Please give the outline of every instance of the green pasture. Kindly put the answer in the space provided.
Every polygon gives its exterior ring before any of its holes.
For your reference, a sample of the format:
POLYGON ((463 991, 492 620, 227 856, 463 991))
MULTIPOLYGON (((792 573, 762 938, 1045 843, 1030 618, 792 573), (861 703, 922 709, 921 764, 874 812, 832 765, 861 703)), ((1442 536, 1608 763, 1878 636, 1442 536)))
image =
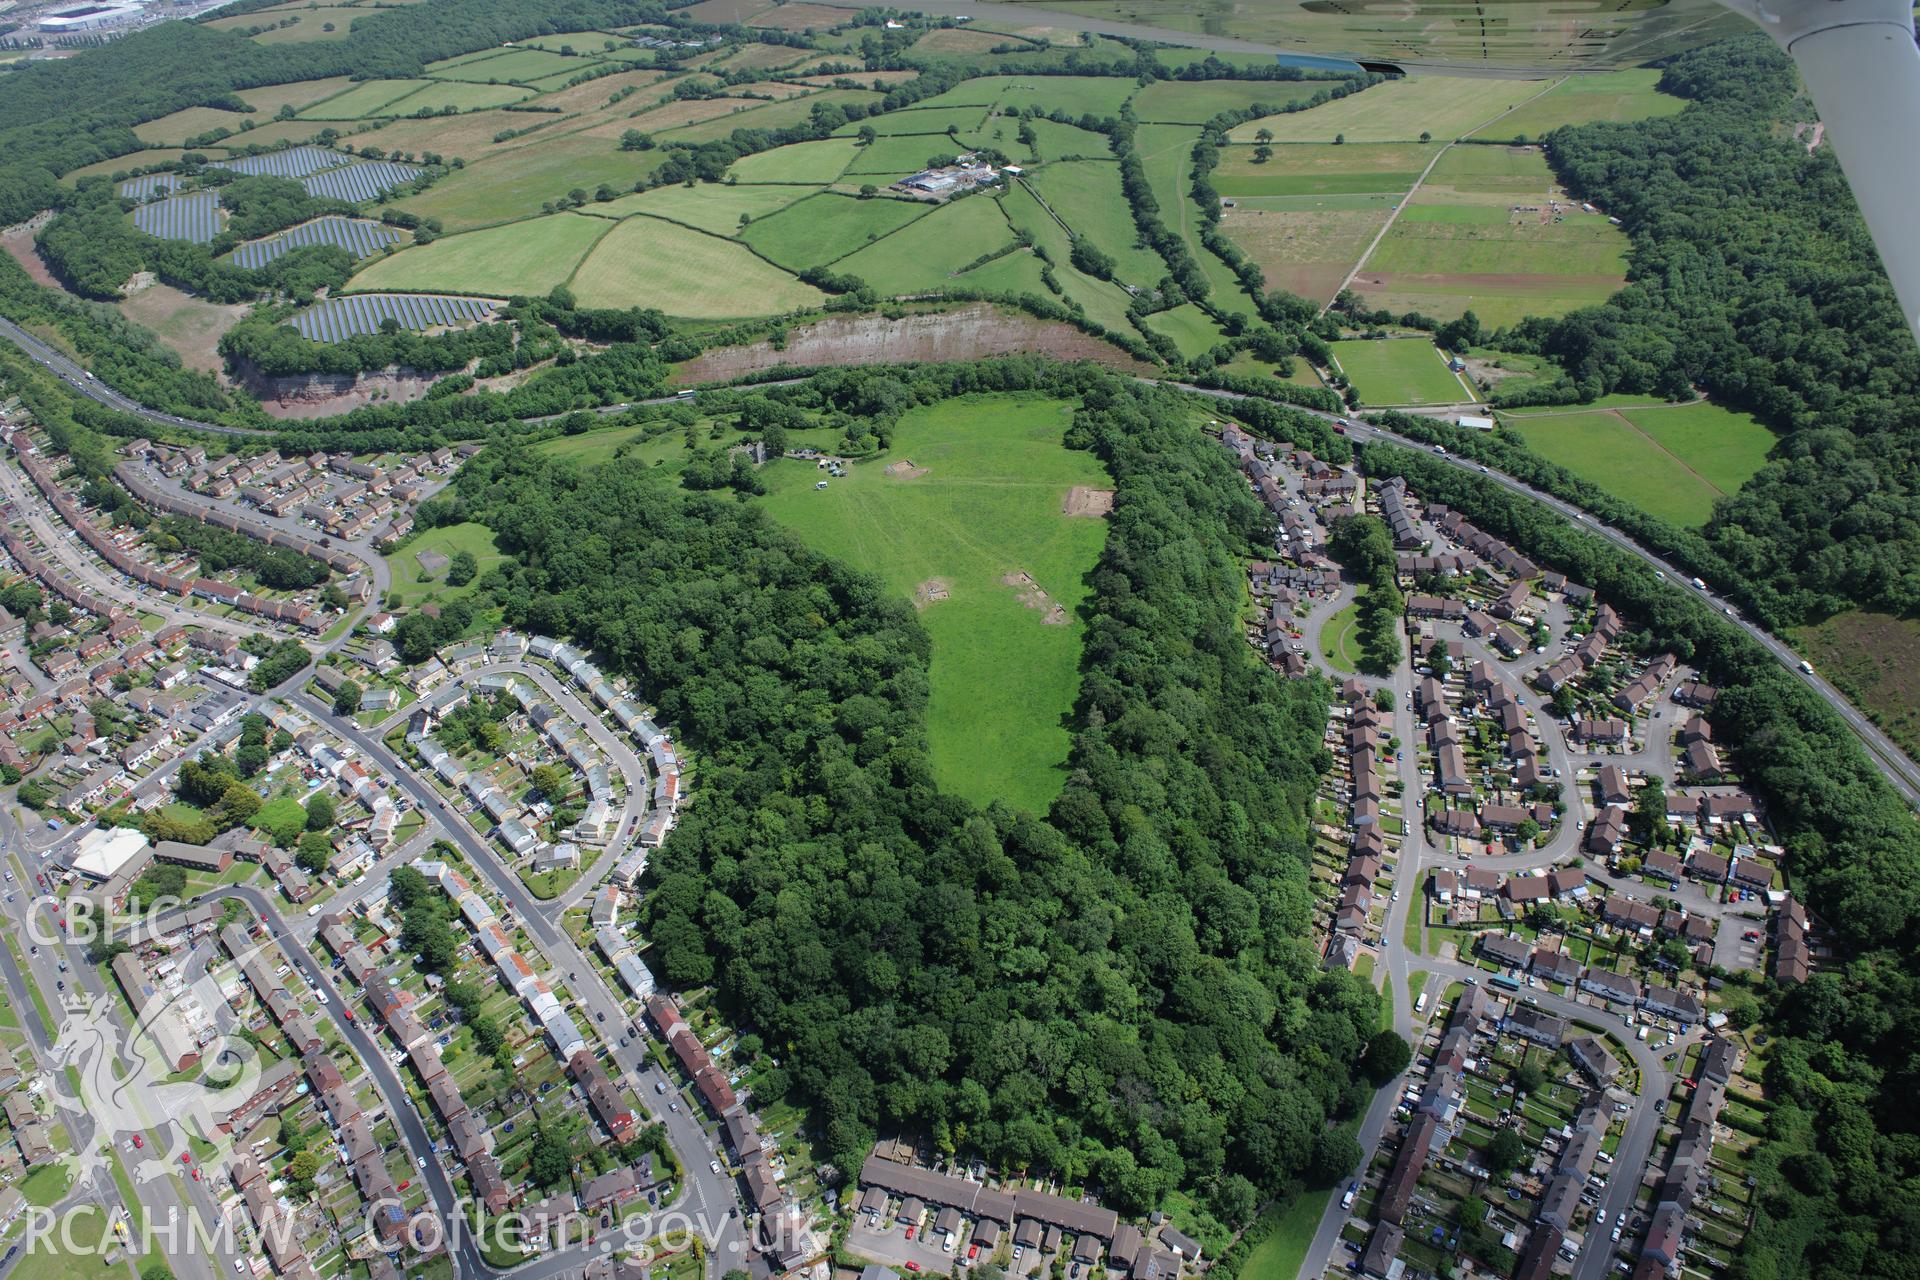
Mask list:
POLYGON ((620 218, 635 213, 649 214, 715 234, 732 235, 738 232, 742 215, 754 221, 765 218, 820 190, 817 186, 702 183, 692 187, 682 185, 668 186, 627 196, 603 205, 587 205, 582 212, 620 218))
POLYGON ((1133 99, 1134 111, 1140 120, 1161 123, 1203 124, 1223 111, 1248 109, 1261 106, 1282 109, 1293 103, 1307 101, 1324 86, 1310 82, 1262 81, 1191 81, 1165 80, 1155 82, 1138 92, 1133 99))
POLYGON ((405 79, 401 80, 372 80, 359 82, 343 92, 314 103, 297 113, 301 119, 351 120, 378 115, 386 105, 435 83, 425 79, 405 79))
POLYGON ((1409 191, 1436 152, 1436 146, 1416 144, 1293 144, 1275 145, 1268 160, 1256 161, 1257 145, 1236 145, 1224 148, 1211 180, 1221 196, 1232 198, 1308 196, 1409 191))
POLYGON ((582 305, 596 307, 656 307, 669 315, 698 319, 726 319, 770 315, 818 305, 825 295, 734 242, 655 218, 640 216, 617 223, 580 265, 569 285, 582 305))
POLYGON ((1698 526, 1710 518, 1714 502, 1738 489, 1763 463, 1774 439, 1771 433, 1751 417, 1700 401, 1694 404, 1592 409, 1524 415, 1509 419, 1507 425, 1518 432, 1530 449, 1655 516, 1683 526, 1698 526))
POLYGON ((1629 122, 1675 114, 1684 108, 1686 100, 1659 92, 1655 87, 1662 73, 1659 69, 1636 68, 1591 76, 1571 76, 1542 96, 1479 130, 1476 137, 1535 140, 1562 126, 1601 122, 1629 122))
POLYGON ((1118 164, 1109 161, 1089 160, 1048 164, 1029 176, 1028 181, 1041 198, 1077 235, 1084 236, 1114 260, 1116 277, 1141 288, 1154 286, 1167 274, 1167 266, 1157 253, 1142 244, 1132 211, 1122 192, 1118 164))
POLYGON ((889 589, 916 602, 932 643, 927 724, 933 768, 942 786, 983 804, 999 798, 1039 813, 1059 791, 1070 737, 1066 722, 1076 694, 1083 628, 1076 612, 1089 593, 1085 581, 1105 541, 1103 520, 1063 515, 1062 502, 1070 486, 1107 487, 1110 483, 1094 455, 1061 446, 1072 407, 1062 401, 1020 396, 989 396, 950 401, 909 412, 896 427, 891 452, 817 488, 824 473, 800 461, 782 461, 766 469, 768 513, 822 551, 877 575, 889 589), (1025 572, 1065 618, 1049 625, 1047 610, 1021 602, 1021 588, 1002 579, 1025 572), (905 462, 926 471, 914 478, 888 473, 887 466, 905 462))
POLYGON ((785 210, 750 224, 740 236, 748 245, 773 262, 796 271, 832 262, 867 246, 929 213, 932 205, 885 198, 863 199, 826 192, 788 206, 785 210))
POLYGON ((830 138, 811 142, 798 143, 741 158, 728 170, 728 177, 741 184, 756 183, 791 184, 823 184, 835 181, 843 174, 859 148, 853 139, 830 138))
POLYGON ((880 292, 894 294, 945 287, 955 274, 982 256, 1010 244, 1013 236, 996 200, 974 196, 938 207, 934 212, 835 262, 835 271, 860 276, 880 292))
POLYGON ((438 291, 503 297, 543 295, 567 279, 600 238, 611 230, 607 221, 566 212, 439 239, 429 244, 409 248, 387 257, 375 259, 349 283, 356 290, 438 291))

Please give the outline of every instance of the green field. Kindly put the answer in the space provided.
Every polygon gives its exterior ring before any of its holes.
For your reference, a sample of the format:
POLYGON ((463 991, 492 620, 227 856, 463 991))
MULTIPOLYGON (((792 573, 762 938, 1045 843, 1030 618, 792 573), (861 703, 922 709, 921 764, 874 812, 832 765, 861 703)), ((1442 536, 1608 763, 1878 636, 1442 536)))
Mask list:
POLYGON ((851 123, 836 131, 841 136, 853 136, 869 125, 881 137, 900 135, 940 135, 952 130, 964 133, 978 128, 986 118, 987 109, 983 107, 928 108, 924 105, 890 112, 856 123, 851 123))
POLYGON ((797 271, 835 261, 928 214, 931 207, 924 203, 880 198, 863 200, 828 192, 800 202, 771 217, 753 222, 742 235, 745 242, 770 261, 797 271))
POLYGON ((1359 632, 1359 608, 1356 602, 1346 605, 1326 620, 1322 627, 1319 644, 1321 658, 1333 672, 1344 675, 1356 673, 1363 654, 1359 632))
POLYGON ((1227 340, 1226 335, 1205 311, 1195 304, 1187 303, 1175 308, 1147 317, 1146 322, 1153 330, 1170 338, 1178 348, 1182 356, 1190 359, 1207 351, 1227 340))
POLYGON ((382 108, 382 113, 409 114, 425 108, 437 111, 449 107, 464 111, 492 108, 522 101, 531 96, 528 90, 519 86, 455 82, 437 82, 389 103, 382 108))
POLYGON ((739 231, 742 214, 756 222, 819 190, 816 186, 703 183, 692 187, 677 184, 627 196, 605 204, 590 204, 581 211, 602 216, 622 217, 635 213, 645 213, 716 234, 732 235, 739 231))
POLYGON ((1235 127, 1229 135, 1231 141, 1253 143, 1258 129, 1269 129, 1277 142, 1332 142, 1340 135, 1348 142, 1416 142, 1424 131, 1441 142, 1472 132, 1504 111, 1542 91, 1538 82, 1444 77, 1411 77, 1391 81, 1306 111, 1270 116, 1235 127))
POLYGON ((825 296, 736 243, 654 218, 637 217, 618 223, 581 264, 570 286, 583 307, 656 307, 670 315, 698 319, 724 319, 776 314, 820 304, 825 296))
POLYGON ((1773 443, 1772 434, 1749 417, 1703 402, 1689 405, 1596 409, 1523 415, 1508 420, 1530 449, 1655 516, 1683 526, 1701 525, 1709 518, 1715 501, 1737 490, 1760 467, 1773 443))
POLYGON ((956 141, 945 135, 899 135, 879 138, 856 153, 845 171, 849 182, 863 180, 861 175, 870 175, 866 179, 882 185, 926 168, 929 159, 939 156, 952 156, 962 149, 956 141))
POLYGON ((1128 77, 1061 76, 997 77, 1005 87, 996 100, 996 107, 1003 112, 1011 113, 1036 107, 1038 115, 1062 109, 1077 118, 1089 113, 1098 118, 1117 115, 1122 104, 1135 94, 1137 84, 1128 77))
POLYGON ((1239 1269, 1240 1280, 1294 1280, 1304 1262, 1332 1193, 1332 1189, 1302 1191, 1284 1205, 1269 1208, 1263 1220, 1272 1219, 1271 1232, 1250 1251, 1239 1269))
MULTIPOLYGON (((1131 298, 1120 285, 1084 274, 1071 264, 1071 238, 1025 186, 1015 186, 1006 193, 1001 204, 1012 226, 1031 235, 1034 247, 1048 253, 1054 265, 1053 273, 1068 300, 1080 303, 1091 320, 1123 334, 1133 327, 1128 311, 1131 298)), ((1032 275, 1043 297, 1047 291, 1044 283, 1038 280, 1039 262, 1030 254, 1009 255, 962 277, 962 281, 978 288, 989 288, 989 281, 999 277, 994 268, 1023 261, 1032 263, 1032 275)), ((1010 265, 1000 270, 1026 276, 1022 268, 1010 265)))
POLYGON ((484 159, 449 175, 424 192, 400 202, 401 208, 424 217, 439 219, 448 231, 467 230, 540 214, 543 206, 577 188, 591 194, 603 183, 625 193, 664 160, 665 152, 619 152, 613 140, 575 136, 547 139, 484 159))
POLYGON ((1048 164, 1029 177, 1029 185, 1076 234, 1087 237, 1114 260, 1116 279, 1140 287, 1151 287, 1165 277, 1168 268, 1158 254, 1138 242, 1140 237, 1129 205, 1122 194, 1118 164, 1106 161, 1091 160, 1048 164))
POLYGON ((297 113, 303 119, 349 120, 375 115, 388 104, 431 85, 432 81, 417 79, 404 80, 373 80, 360 82, 344 92, 316 103, 297 113))
POLYGON ((1505 139, 1536 139, 1561 126, 1608 121, 1627 122, 1675 114, 1684 108, 1686 100, 1659 92, 1655 87, 1663 72, 1655 69, 1630 69, 1599 75, 1570 77, 1542 96, 1479 131, 1475 136, 1505 139))
POLYGON ((986 254, 1010 244, 1014 236, 994 199, 976 196, 945 205, 931 214, 836 262, 834 270, 859 276, 880 292, 894 294, 945 287, 952 275, 986 254))
POLYGON ((442 291, 503 297, 543 295, 567 280, 598 240, 611 229, 606 220, 565 213, 447 237, 373 261, 349 283, 357 290, 442 291))
POLYGON ((993 396, 943 402, 902 417, 890 453, 817 490, 821 472, 800 461, 783 461, 767 469, 767 510, 818 549, 879 576, 890 590, 921 603, 920 619, 932 639, 928 728, 933 769, 942 786, 981 804, 999 798, 1041 813, 1060 789, 1070 737, 1065 722, 1076 696, 1083 628, 1076 611, 1089 593, 1085 581, 1105 541, 1103 520, 1063 515, 1062 502, 1071 485, 1105 488, 1110 484, 1094 456, 1061 447, 1071 406, 1036 397, 993 396), (1057 624, 1019 598, 1023 589, 1002 579, 1024 572, 1064 614, 1057 624), (907 461, 926 472, 914 478, 887 474, 886 467, 907 461))
POLYGON ((1449 369, 1437 349, 1426 339, 1346 340, 1331 344, 1339 364, 1365 404, 1372 406, 1448 404, 1468 401, 1476 398, 1449 369))
POLYGON ((424 581, 417 553, 424 551, 437 552, 450 558, 462 549, 475 555, 479 570, 475 581, 494 565, 508 558, 496 546, 490 529, 478 523, 469 522, 432 529, 418 535, 388 559, 392 575, 392 591, 400 594, 406 607, 415 607, 430 600, 443 603, 471 594, 475 586, 450 587, 444 583, 445 569, 436 573, 431 581, 424 581))
POLYGON ((728 114, 661 131, 657 136, 661 144, 705 142, 725 137, 737 129, 755 129, 774 130, 796 125, 808 119, 816 106, 824 104, 871 101, 876 96, 865 91, 826 90, 777 102, 756 102, 745 99, 736 100, 738 109, 728 114))
POLYGON ((1439 149, 1432 145, 1412 144, 1360 144, 1336 146, 1321 144, 1287 144, 1274 147, 1272 157, 1261 163, 1254 159, 1257 146, 1232 146, 1224 149, 1211 181, 1222 196, 1238 198, 1308 196, 1359 193, 1404 193, 1410 189, 1439 149))
POLYGON ((22 1254, 10 1272, 10 1280, 75 1280, 80 1277, 129 1275, 124 1257, 108 1263, 107 1256, 113 1249, 105 1213, 96 1204, 86 1203, 70 1209, 59 1217, 53 1229, 37 1236, 33 1247, 22 1254))
POLYGON ((580 73, 597 65, 596 60, 569 57, 539 49, 527 48, 507 51, 483 58, 457 59, 425 68, 429 74, 442 79, 482 82, 529 82, 551 76, 580 73))
POLYGON ((835 181, 843 174, 859 147, 852 138, 799 143, 743 157, 730 168, 728 177, 740 183, 823 184, 835 181))
POLYGON ((1243 110, 1258 106, 1280 109, 1292 103, 1309 100, 1323 86, 1297 82, 1217 81, 1199 82, 1160 80, 1139 91, 1132 101, 1138 119, 1149 122, 1203 124, 1225 110, 1243 110))

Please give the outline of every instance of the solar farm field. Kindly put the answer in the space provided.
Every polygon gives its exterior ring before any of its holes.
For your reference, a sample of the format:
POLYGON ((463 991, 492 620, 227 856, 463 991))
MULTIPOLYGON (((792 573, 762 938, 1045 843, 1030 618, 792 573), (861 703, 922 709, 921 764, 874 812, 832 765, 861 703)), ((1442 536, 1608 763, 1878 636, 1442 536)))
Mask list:
POLYGON ((1395 340, 1348 340, 1331 343, 1336 361, 1367 406, 1409 406, 1462 403, 1478 398, 1448 368, 1444 359, 1430 341, 1423 339, 1399 339, 1395 340))
POLYGON ((302 179, 303 184, 310 195, 354 203, 362 203, 375 200, 387 192, 413 181, 422 172, 416 167, 387 161, 368 161, 320 171, 302 179))
POLYGON ((1254 143, 1261 128, 1270 131, 1277 142, 1331 142, 1343 135, 1346 142, 1415 142, 1425 132, 1442 141, 1469 134, 1504 111, 1540 93, 1543 87, 1539 82, 1443 77, 1410 77, 1385 83, 1305 111, 1269 116, 1237 126, 1228 135, 1232 142, 1254 143))
POLYGON ((1603 217, 1583 212, 1558 190, 1539 148, 1460 145, 1446 151, 1355 278, 1354 288, 1376 305, 1398 312, 1412 309, 1447 320, 1471 308, 1489 327, 1508 324, 1530 315, 1553 316, 1606 299, 1624 283, 1628 240, 1603 217))
POLYGON ((775 314, 821 303, 825 295, 761 259, 741 244, 653 218, 635 217, 616 224, 580 266, 570 285, 581 305, 597 307, 656 307, 671 315, 699 319, 731 319, 775 314))
POLYGON ((247 242, 237 247, 229 257, 236 266, 257 270, 293 249, 316 245, 331 245, 345 249, 356 257, 368 256, 403 238, 400 232, 371 220, 327 215, 261 239, 247 242))
POLYGON ((194 243, 209 243, 220 233, 221 219, 217 191, 207 191, 174 196, 138 206, 133 212, 134 225, 143 232, 164 239, 182 240, 194 243))
POLYGON ((248 176, 263 175, 292 179, 302 179, 314 173, 349 163, 350 157, 338 152, 319 147, 303 146, 270 153, 214 162, 217 167, 227 168, 248 176))
POLYGON ((310 340, 332 342, 358 335, 377 333, 385 319, 392 318, 405 329, 419 331, 485 319, 492 314, 494 303, 482 299, 414 294, 353 294, 327 298, 296 314, 291 322, 298 332, 310 340))
POLYGON ((1662 73, 1654 69, 1630 69, 1600 75, 1570 77, 1537 98, 1475 132, 1475 137, 1508 140, 1537 140, 1554 129, 1568 125, 1608 121, 1628 122, 1676 114, 1685 107, 1685 100, 1659 92, 1655 87, 1662 73))
POLYGON ((372 263, 354 277, 349 286, 359 290, 407 290, 466 293, 496 297, 542 295, 568 279, 591 248, 611 229, 608 221, 563 213, 490 229, 445 237, 426 245, 415 246, 372 263))
POLYGON ((760 255, 781 266, 797 271, 833 262, 863 248, 930 212, 931 206, 920 202, 884 198, 865 200, 827 193, 802 201, 770 217, 753 222, 740 237, 760 255))
POLYGON ((180 179, 172 173, 156 173, 127 179, 118 185, 118 194, 124 198, 145 200, 157 194, 177 190, 180 185, 180 179))

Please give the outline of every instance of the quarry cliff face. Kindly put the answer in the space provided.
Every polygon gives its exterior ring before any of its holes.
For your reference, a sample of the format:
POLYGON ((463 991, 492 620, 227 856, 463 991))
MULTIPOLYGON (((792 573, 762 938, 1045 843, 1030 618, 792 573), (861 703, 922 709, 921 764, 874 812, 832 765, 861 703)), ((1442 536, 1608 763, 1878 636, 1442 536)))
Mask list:
POLYGON ((245 363, 235 370, 234 382, 258 399, 269 414, 284 419, 303 419, 337 414, 380 401, 402 403, 420 398, 440 375, 398 366, 356 375, 320 373, 293 375, 265 375, 245 363))

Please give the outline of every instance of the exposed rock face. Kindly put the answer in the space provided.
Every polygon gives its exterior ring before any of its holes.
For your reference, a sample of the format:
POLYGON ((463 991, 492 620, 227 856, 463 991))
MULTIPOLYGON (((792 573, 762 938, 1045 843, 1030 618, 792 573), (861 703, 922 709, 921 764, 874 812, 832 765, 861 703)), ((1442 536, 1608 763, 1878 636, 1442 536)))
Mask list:
POLYGON ((282 419, 308 419, 342 413, 379 400, 405 402, 420 398, 440 375, 412 369, 393 368, 356 375, 319 373, 300 375, 266 376, 248 366, 239 370, 238 384, 260 401, 268 413, 282 419))

